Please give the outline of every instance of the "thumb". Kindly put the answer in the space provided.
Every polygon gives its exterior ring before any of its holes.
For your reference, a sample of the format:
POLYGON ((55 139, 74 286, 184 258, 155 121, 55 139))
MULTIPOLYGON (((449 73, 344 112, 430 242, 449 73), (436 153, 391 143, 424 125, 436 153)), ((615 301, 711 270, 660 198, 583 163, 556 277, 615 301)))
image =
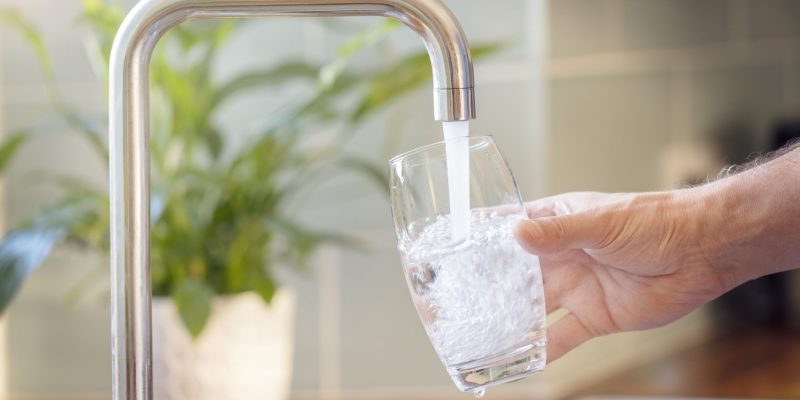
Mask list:
POLYGON ((568 215, 540 218, 520 221, 516 228, 515 236, 524 249, 538 255, 550 254, 570 249, 589 248, 598 248, 604 239, 608 223, 592 213, 582 212, 568 215))

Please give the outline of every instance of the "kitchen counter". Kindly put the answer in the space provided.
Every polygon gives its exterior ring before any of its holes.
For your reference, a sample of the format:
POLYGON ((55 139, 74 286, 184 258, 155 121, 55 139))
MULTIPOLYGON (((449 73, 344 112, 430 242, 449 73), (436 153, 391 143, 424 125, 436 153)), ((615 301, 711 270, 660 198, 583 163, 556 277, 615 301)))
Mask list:
POLYGON ((638 368, 625 372, 578 392, 573 398, 584 400, 632 399, 721 398, 800 399, 800 329, 789 329, 767 328, 719 336, 705 343, 638 368))

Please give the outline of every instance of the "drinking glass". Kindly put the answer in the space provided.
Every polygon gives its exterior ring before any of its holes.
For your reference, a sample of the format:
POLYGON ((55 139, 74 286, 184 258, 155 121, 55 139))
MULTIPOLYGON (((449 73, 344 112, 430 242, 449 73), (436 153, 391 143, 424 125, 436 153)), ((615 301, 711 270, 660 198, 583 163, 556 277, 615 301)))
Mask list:
POLYGON ((513 236, 514 227, 526 214, 517 185, 507 164, 490 135, 451 139, 419 148, 393 158, 390 163, 391 202, 398 247, 403 263, 403 270, 414 304, 434 348, 459 389, 482 394, 487 387, 520 379, 542 370, 546 362, 545 307, 539 259, 522 249, 513 236), (465 160, 453 161, 453 149, 461 146, 468 154, 469 208, 467 225, 458 232, 451 223, 458 215, 452 215, 449 182, 457 174, 448 170, 448 150, 453 166, 467 166, 465 160))

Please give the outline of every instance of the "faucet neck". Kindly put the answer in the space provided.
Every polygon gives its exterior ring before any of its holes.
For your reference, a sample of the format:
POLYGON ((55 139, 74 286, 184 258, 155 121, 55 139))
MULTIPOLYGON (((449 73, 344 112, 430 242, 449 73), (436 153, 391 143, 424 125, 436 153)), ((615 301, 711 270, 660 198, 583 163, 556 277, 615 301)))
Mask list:
POLYGON ((423 42, 430 58, 432 69, 434 105, 434 119, 442 121, 475 119, 475 106, 473 70, 468 41, 458 21, 449 9, 440 0, 372 0, 366 1, 348 0, 143 0, 138 3, 125 20, 117 35, 112 52, 112 60, 126 60, 132 70, 147 62, 158 39, 173 26, 190 19, 235 18, 262 18, 279 16, 312 17, 353 16, 381 16, 396 19, 415 32, 423 42))
POLYGON ((429 53, 433 70, 435 118, 439 120, 467 120, 475 117, 473 74, 468 43, 455 17, 440 0, 141 0, 126 18, 117 34, 111 54, 109 110, 111 238, 112 320, 113 396, 114 400, 152 400, 150 241, 149 199, 150 195, 149 110, 148 75, 151 54, 160 37, 172 27, 188 19, 213 18, 255 18, 277 16, 383 16, 399 20, 419 35, 429 53))

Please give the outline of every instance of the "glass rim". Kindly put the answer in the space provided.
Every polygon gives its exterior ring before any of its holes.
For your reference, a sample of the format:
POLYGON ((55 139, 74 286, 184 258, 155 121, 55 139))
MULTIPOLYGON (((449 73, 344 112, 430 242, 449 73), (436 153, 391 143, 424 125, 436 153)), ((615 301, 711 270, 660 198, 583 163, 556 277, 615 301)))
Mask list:
POLYGON ((484 134, 482 135, 471 135, 462 137, 446 139, 425 145, 409 150, 393 157, 388 161, 389 165, 393 165, 403 160, 424 152, 431 150, 431 149, 445 145, 448 141, 464 139, 471 141, 474 139, 488 140, 494 143, 494 136, 490 134, 484 134))

